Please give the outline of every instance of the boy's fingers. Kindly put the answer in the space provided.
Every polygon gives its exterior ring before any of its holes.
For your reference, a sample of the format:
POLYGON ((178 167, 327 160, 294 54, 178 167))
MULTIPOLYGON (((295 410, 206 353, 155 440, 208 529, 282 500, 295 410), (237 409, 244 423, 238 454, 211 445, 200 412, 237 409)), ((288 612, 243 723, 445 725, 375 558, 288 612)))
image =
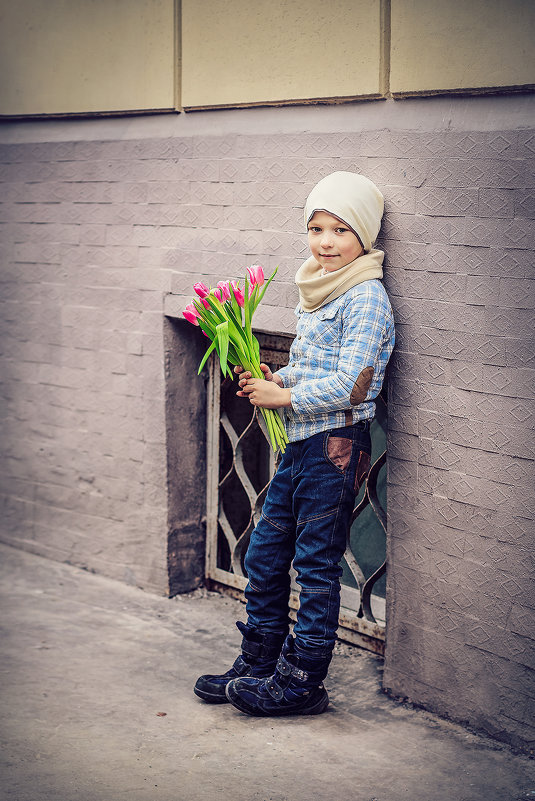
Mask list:
POLYGON ((234 368, 234 372, 237 374, 243 372, 243 367, 239 365, 236 365, 234 368))

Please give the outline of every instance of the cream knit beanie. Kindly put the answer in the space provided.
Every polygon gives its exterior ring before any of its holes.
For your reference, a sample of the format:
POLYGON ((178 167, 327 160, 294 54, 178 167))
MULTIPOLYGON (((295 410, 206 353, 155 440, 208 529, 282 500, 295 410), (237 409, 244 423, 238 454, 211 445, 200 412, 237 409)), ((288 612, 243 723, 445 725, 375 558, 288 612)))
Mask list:
POLYGON ((335 216, 347 224, 358 236, 366 252, 371 250, 379 232, 384 208, 384 197, 372 181, 361 175, 349 172, 337 171, 320 180, 312 190, 307 199, 304 212, 305 226, 309 224, 310 219, 316 211, 325 211, 335 216))

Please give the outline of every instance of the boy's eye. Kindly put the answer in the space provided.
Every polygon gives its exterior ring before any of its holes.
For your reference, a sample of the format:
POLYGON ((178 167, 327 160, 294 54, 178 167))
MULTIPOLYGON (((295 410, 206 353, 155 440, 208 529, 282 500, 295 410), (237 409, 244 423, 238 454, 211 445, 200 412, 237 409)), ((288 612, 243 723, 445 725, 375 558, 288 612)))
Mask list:
POLYGON ((344 233, 348 231, 349 229, 341 227, 337 227, 339 228, 335 229, 337 233, 344 233))
POLYGON ((319 227, 315 226, 309 226, 308 230, 311 232, 316 233, 320 232, 321 230, 319 227))

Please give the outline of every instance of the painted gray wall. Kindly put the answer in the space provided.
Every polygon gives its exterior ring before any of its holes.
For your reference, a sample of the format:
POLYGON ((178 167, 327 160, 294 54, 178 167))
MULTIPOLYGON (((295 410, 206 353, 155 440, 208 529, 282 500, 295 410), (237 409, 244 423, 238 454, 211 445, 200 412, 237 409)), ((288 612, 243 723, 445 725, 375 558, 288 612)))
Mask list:
MULTIPOLYGON (((160 593, 168 592, 168 529, 175 532, 170 552, 184 563, 184 590, 195 584, 201 575, 202 501, 186 509, 183 497, 167 493, 167 471, 184 471, 184 487, 200 486, 203 471, 186 461, 204 453, 197 426, 203 410, 202 392, 182 391, 175 372, 165 388, 170 345, 182 336, 163 315, 179 315, 199 274, 214 282, 258 262, 280 271, 258 324, 267 331, 292 332, 296 294, 292 276, 306 251, 300 208, 311 185, 333 169, 359 170, 377 182, 385 194, 387 211, 381 239, 387 254, 386 284, 398 319, 398 345, 390 368, 388 619, 385 689, 521 746, 533 740, 533 610, 531 536, 533 529, 533 192, 534 133, 528 129, 533 98, 520 96, 367 103, 337 108, 271 109, 132 119, 11 123, 0 128, 2 192, 2 384, 4 457, 1 467, 4 541, 58 560, 68 561, 160 593), (173 398, 181 404, 176 414, 188 433, 185 441, 172 435, 172 422, 173 398), (188 552, 188 530, 195 541, 188 552)), ((190 369, 200 345, 184 334, 184 356, 190 369)))

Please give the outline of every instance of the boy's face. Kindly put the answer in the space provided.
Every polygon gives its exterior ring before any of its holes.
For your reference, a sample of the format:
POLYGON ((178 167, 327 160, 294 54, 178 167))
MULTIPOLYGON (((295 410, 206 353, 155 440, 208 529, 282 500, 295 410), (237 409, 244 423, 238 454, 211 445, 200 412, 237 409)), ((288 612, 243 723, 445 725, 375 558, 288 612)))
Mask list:
POLYGON ((337 218, 325 211, 316 211, 308 223, 308 243, 313 256, 326 272, 333 272, 345 266, 364 253, 363 248, 356 234, 337 218))

